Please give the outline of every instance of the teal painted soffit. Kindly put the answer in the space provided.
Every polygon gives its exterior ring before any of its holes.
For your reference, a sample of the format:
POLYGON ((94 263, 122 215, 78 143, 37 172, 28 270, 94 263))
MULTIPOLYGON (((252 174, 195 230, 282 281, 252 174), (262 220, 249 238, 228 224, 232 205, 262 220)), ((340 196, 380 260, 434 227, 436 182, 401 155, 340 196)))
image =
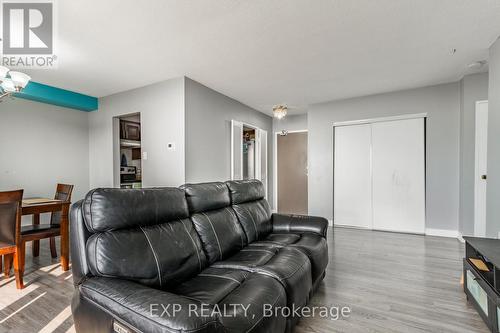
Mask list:
POLYGON ((93 111, 98 109, 98 98, 90 96, 59 88, 31 81, 28 84, 22 92, 13 94, 16 97, 44 103, 65 107, 88 112, 93 111))

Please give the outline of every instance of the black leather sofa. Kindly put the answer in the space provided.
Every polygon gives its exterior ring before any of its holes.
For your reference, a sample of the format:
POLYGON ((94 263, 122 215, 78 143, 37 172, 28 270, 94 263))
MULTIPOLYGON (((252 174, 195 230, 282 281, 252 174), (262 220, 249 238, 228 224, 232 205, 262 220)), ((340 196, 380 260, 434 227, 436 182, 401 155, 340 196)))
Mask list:
POLYGON ((328 260, 326 235, 328 223, 323 217, 273 215, 264 196, 264 188, 258 180, 194 184, 186 184, 180 188, 120 189, 94 189, 85 198, 72 206, 70 215, 72 266, 75 289, 72 306, 76 332, 291 332, 298 318, 278 309, 304 306, 324 276, 328 260))

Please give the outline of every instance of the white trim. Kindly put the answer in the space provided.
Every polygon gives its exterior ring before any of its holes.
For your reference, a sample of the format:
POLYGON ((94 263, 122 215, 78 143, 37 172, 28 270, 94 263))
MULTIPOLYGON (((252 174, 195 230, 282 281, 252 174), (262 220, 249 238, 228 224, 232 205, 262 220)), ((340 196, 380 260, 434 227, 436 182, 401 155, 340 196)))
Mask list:
MULTIPOLYGON (((349 225, 336 223, 335 226, 336 227, 350 229, 365 230, 370 231, 374 231, 374 230, 368 227, 364 227, 356 226, 349 225)), ((333 225, 333 220, 331 220, 332 222, 333 225)), ((330 224, 330 219, 329 222, 330 224)))
POLYGON ((456 230, 435 229, 430 228, 426 228, 425 231, 425 235, 430 236, 448 237, 451 238, 459 238, 459 232, 456 230))
POLYGON ((459 232, 457 239, 462 243, 465 243, 465 239, 464 241, 462 233, 459 232))
MULTIPOLYGON (((278 135, 283 132, 279 131, 278 131, 274 133, 273 156, 273 194, 274 192, 273 199, 273 208, 277 213, 278 209, 278 187, 277 164, 278 142, 278 135)), ((308 132, 308 129, 304 129, 302 130, 295 130, 289 131, 286 133, 297 133, 308 132)), ((309 166, 308 162, 309 160, 309 152, 307 155, 308 160, 307 163, 307 169, 309 166)))
POLYGON ((230 150, 231 148, 230 157, 230 179, 233 180, 234 176, 234 124, 235 120, 231 120, 230 125, 231 123, 230 136, 231 134, 230 143, 230 150))
MULTIPOLYGON (((427 228, 425 230, 425 234, 413 233, 408 233, 399 231, 383 230, 374 229, 362 227, 357 227, 348 225, 336 224, 335 223, 335 227, 350 229, 364 230, 368 231, 381 232, 388 232, 405 234, 414 235, 431 236, 435 236, 452 238, 456 238, 463 243, 464 241, 461 235, 458 231, 454 230, 435 229, 427 228)), ((333 223, 333 220, 328 220, 330 227, 333 223)))
POLYGON ((412 114, 392 116, 387 117, 373 118, 348 121, 333 122, 334 127, 365 124, 371 123, 382 122, 402 120, 411 119, 421 118, 425 118, 427 117, 427 113, 420 113, 416 114, 412 114))
POLYGON ((333 221, 332 219, 328 219, 328 224, 331 228, 332 227, 334 226, 333 221))

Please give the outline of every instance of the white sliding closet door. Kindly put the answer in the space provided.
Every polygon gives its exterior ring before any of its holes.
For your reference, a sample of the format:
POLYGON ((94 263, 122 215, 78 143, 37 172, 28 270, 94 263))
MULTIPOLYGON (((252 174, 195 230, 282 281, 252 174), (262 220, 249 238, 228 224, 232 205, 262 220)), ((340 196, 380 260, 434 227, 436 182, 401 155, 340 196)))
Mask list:
POLYGON ((341 126, 335 128, 335 132, 334 143, 335 147, 334 166, 334 223, 338 225, 347 225, 357 227, 368 228, 372 228, 372 209, 371 186, 371 124, 364 124, 362 125, 341 126))
POLYGON ((415 233, 425 233, 425 161, 424 118, 372 123, 372 168, 373 180, 372 184, 373 202, 373 229, 415 233))

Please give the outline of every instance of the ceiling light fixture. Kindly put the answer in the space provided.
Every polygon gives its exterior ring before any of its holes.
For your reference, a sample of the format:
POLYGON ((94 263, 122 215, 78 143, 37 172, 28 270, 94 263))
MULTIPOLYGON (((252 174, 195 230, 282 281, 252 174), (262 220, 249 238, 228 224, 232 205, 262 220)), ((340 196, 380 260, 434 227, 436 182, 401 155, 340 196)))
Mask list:
POLYGON ((273 116, 279 120, 284 118, 287 114, 288 107, 285 105, 280 104, 273 107, 273 116))
POLYGON ((22 91, 24 89, 31 79, 31 77, 24 73, 15 71, 11 71, 6 67, 0 65, 0 100, 5 97, 9 96, 13 93, 17 93, 22 91))
POLYGON ((486 60, 482 60, 480 61, 476 61, 471 63, 466 66, 471 69, 479 69, 486 65, 487 63, 487 61, 486 60))

